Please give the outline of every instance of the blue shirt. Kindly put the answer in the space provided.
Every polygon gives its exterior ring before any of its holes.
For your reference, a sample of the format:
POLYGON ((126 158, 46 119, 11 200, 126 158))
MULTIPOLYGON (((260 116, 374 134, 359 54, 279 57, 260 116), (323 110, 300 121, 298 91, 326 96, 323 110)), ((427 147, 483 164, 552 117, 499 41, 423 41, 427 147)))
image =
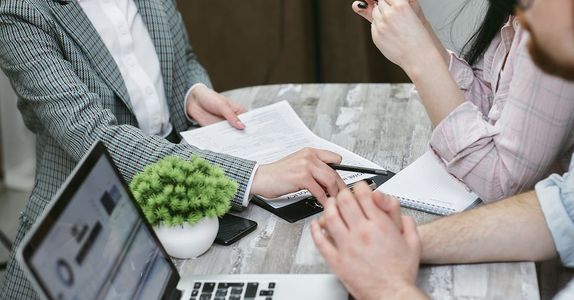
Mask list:
MULTIPOLYGON (((562 176, 555 174, 540 182, 535 187, 537 196, 549 229, 551 233, 559 256, 563 264, 568 267, 574 267, 574 157, 570 164, 569 171, 562 176)), ((556 296, 555 300, 570 299, 574 299, 574 280, 573 280, 556 296)))
POLYGON ((561 176, 554 174, 535 185, 535 189, 549 229, 551 233, 559 256, 563 264, 568 267, 574 267, 574 160, 570 162, 569 172, 561 176))

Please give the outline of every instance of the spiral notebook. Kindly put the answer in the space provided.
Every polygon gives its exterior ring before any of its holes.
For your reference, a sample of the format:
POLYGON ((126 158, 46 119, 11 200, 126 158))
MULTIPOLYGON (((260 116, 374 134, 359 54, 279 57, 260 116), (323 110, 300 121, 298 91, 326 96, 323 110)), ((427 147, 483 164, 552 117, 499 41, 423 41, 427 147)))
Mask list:
POLYGON ((439 215, 448 215, 470 209, 481 203, 481 201, 475 193, 469 192, 463 184, 447 172, 432 155, 429 151, 426 153, 386 182, 380 186, 377 190, 382 192, 399 198, 402 206, 427 212, 439 215))

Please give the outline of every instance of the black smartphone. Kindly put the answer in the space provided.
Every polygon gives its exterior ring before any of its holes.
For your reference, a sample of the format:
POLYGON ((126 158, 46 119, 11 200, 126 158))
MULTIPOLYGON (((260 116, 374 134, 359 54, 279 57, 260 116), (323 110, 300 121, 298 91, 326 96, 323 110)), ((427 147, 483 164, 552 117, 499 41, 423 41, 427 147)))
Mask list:
POLYGON ((251 220, 237 216, 229 214, 225 214, 223 217, 219 218, 219 230, 215 239, 215 243, 222 245, 229 245, 235 242, 256 229, 257 223, 251 220))

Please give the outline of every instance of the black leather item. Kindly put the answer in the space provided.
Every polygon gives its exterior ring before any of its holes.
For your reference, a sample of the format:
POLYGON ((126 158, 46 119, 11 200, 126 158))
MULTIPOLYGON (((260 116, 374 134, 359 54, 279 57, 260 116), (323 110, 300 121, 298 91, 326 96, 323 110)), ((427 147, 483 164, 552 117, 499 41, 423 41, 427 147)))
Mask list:
MULTIPOLYGON (((289 222, 293 223, 323 211, 323 207, 313 196, 294 203, 285 206, 280 208, 275 208, 267 203, 264 199, 256 195, 252 198, 251 202, 263 208, 289 222)), ((395 175, 395 173, 388 171, 386 175, 378 175, 366 180, 369 185, 374 190, 393 176, 395 175)))

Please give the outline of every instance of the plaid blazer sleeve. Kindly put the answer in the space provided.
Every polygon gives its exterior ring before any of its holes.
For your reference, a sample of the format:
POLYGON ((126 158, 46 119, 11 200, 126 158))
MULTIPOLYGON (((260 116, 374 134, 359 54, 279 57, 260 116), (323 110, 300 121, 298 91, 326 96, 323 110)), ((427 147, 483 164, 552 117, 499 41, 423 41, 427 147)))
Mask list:
POLYGON ((29 128, 40 136, 47 136, 56 141, 61 149, 69 156, 78 161, 87 151, 94 141, 101 140, 107 147, 124 178, 129 182, 135 174, 148 165, 168 155, 174 155, 187 159, 192 155, 198 155, 223 168, 226 174, 239 183, 239 188, 232 202, 235 207, 241 207, 247 184, 255 166, 255 162, 199 149, 185 144, 173 144, 158 136, 148 136, 132 124, 118 123, 118 117, 104 106, 98 94, 91 92, 78 76, 82 70, 70 64, 66 56, 81 54, 66 50, 73 47, 61 38, 62 32, 42 14, 25 0, 3 1, 0 5, 0 65, 8 76, 19 98, 19 107, 29 128))

